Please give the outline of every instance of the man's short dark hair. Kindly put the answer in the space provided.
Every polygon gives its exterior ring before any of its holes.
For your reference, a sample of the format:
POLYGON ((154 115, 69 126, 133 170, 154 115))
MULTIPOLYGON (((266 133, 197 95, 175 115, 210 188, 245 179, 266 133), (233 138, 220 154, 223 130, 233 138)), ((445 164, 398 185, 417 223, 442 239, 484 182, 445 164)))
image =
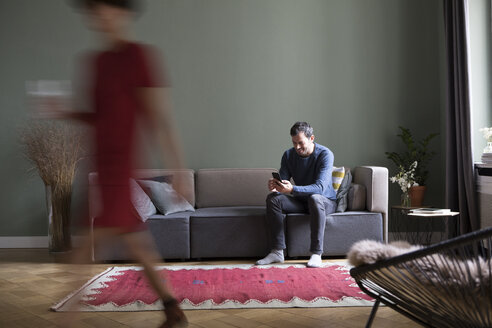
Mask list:
POLYGON ((308 138, 310 138, 313 134, 313 129, 309 123, 305 122, 297 122, 291 127, 290 134, 291 136, 295 136, 302 132, 308 138))
POLYGON ((78 7, 85 9, 89 9, 96 5, 101 4, 120 8, 128 10, 134 12, 138 13, 140 8, 139 5, 139 1, 135 0, 76 0, 72 2, 78 7))

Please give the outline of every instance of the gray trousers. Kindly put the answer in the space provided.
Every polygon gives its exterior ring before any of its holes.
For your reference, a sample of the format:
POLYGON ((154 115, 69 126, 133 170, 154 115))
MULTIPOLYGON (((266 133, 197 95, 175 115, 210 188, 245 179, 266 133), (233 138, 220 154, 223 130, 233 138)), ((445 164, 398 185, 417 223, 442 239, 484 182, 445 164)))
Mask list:
POLYGON ((290 213, 310 213, 311 242, 310 251, 315 254, 323 254, 323 244, 326 219, 326 215, 336 212, 336 202, 318 194, 310 195, 307 199, 299 198, 275 192, 268 195, 266 202, 267 212, 266 217, 272 240, 272 249, 282 250, 280 249, 286 249, 284 227, 285 214, 290 213))

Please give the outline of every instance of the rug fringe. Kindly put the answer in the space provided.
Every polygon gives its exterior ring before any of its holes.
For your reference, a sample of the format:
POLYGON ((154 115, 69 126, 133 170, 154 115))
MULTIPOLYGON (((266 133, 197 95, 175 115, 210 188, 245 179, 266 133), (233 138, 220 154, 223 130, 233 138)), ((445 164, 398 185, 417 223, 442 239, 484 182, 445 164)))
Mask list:
POLYGON ((112 270, 117 268, 115 267, 110 267, 103 272, 95 276, 78 289, 73 292, 72 292, 60 301, 56 303, 53 304, 50 308, 51 311, 58 312, 61 307, 66 306, 64 305, 72 299, 72 298, 83 290, 88 286, 101 277, 102 277, 111 271, 112 270))

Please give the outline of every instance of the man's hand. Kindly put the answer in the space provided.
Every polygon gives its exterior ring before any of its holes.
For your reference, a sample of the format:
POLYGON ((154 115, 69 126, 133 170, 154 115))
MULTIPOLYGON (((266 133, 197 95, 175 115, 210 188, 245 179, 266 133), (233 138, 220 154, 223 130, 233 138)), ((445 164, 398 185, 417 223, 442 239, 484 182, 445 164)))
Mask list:
POLYGON ((289 194, 292 193, 293 189, 293 187, 289 180, 282 180, 281 183, 277 182, 277 188, 276 186, 277 191, 285 194, 289 194))
POLYGON ((289 180, 282 180, 280 183, 278 180, 274 179, 269 179, 268 186, 270 191, 272 192, 276 191, 277 192, 288 194, 292 193, 293 187, 289 180))

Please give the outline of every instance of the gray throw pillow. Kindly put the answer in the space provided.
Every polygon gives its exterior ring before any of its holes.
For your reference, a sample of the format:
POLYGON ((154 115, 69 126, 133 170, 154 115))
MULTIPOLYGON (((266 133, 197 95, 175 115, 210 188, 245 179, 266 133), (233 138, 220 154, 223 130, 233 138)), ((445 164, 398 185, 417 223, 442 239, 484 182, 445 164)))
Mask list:
POLYGON ((131 198, 132 204, 135 210, 138 217, 144 222, 148 219, 148 217, 157 213, 156 207, 154 205, 152 201, 142 188, 140 187, 134 179, 130 179, 130 186, 131 198))
POLYGON ((345 175, 340 185, 340 187, 337 192, 337 205, 336 212, 345 212, 348 206, 348 195, 352 180, 352 176, 350 171, 351 170, 347 169, 345 171, 345 175))
POLYGON ((193 207, 185 198, 180 195, 173 189, 171 185, 165 182, 158 182, 150 180, 136 180, 142 188, 148 195, 159 212, 166 215, 178 212, 189 211, 196 211, 193 207))
POLYGON ((349 191, 348 202, 348 210, 355 211, 365 210, 366 208, 366 189, 364 185, 356 184, 352 184, 349 191))
POLYGON ((139 178, 139 180, 150 180, 160 182, 164 182, 172 185, 173 177, 172 175, 162 175, 164 176, 159 176, 147 178, 139 178))

